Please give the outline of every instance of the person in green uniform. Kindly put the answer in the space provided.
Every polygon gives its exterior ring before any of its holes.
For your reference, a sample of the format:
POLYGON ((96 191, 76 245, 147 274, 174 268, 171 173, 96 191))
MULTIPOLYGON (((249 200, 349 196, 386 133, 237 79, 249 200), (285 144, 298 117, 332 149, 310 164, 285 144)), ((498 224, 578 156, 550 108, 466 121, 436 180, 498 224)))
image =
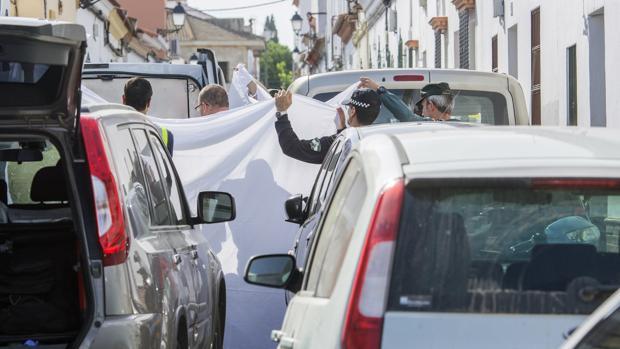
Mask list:
POLYGON ((359 87, 372 89, 377 92, 381 99, 382 104, 401 122, 414 121, 445 121, 452 120, 451 115, 454 105, 454 97, 448 83, 443 82, 428 84, 422 88, 420 100, 416 104, 415 111, 410 108, 403 102, 401 98, 387 90, 384 86, 380 86, 378 83, 367 77, 361 77, 359 87))

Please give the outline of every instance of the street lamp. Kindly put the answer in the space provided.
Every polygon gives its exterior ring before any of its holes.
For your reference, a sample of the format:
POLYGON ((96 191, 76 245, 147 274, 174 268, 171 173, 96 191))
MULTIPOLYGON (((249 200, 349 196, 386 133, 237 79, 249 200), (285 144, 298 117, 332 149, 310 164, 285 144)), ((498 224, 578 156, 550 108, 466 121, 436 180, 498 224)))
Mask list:
POLYGON ((302 29, 303 19, 300 15, 296 12, 291 19, 291 21, 294 33, 297 35, 299 35, 302 29))
POLYGON ((179 1, 172 11, 172 21, 175 29, 158 29, 157 32, 162 35, 170 34, 179 32, 183 27, 186 19, 186 13, 184 8, 179 1))
POLYGON ((196 54, 194 53, 190 56, 189 61, 189 63, 192 64, 198 64, 198 58, 196 54))
POLYGON ((177 32, 184 25, 186 13, 184 8, 181 4, 180 1, 174 8, 172 12, 173 21, 173 25, 177 28, 177 32))
POLYGON ((299 59, 300 54, 300 50, 296 46, 292 52, 292 55, 293 61, 297 62, 299 59))

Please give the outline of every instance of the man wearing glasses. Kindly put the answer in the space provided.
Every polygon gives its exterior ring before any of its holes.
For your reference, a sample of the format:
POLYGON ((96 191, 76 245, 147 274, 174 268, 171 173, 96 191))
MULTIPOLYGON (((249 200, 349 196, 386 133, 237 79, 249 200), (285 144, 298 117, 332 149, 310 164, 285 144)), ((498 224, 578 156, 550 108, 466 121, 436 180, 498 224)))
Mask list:
POLYGON ((193 107, 200 112, 201 116, 208 116, 220 112, 229 110, 229 102, 228 95, 226 91, 222 86, 218 85, 211 84, 204 87, 200 92, 198 100, 199 104, 193 107))

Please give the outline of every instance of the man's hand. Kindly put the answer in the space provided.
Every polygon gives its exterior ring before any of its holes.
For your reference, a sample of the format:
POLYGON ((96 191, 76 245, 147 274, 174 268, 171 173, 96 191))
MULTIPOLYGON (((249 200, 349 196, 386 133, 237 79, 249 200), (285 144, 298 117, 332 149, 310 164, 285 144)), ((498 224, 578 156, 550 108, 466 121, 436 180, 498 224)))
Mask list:
POLYGON ((340 107, 337 108, 338 119, 337 126, 337 130, 340 131, 346 128, 346 116, 344 110, 340 107))
POLYGON ((288 110, 288 109, 292 104, 292 93, 288 91, 282 90, 276 94, 275 99, 276 110, 279 112, 284 112, 288 110))
POLYGON ((380 86, 380 85, 373 80, 367 77, 362 77, 361 79, 360 77, 360 82, 358 86, 358 88, 367 88, 377 91, 380 86))

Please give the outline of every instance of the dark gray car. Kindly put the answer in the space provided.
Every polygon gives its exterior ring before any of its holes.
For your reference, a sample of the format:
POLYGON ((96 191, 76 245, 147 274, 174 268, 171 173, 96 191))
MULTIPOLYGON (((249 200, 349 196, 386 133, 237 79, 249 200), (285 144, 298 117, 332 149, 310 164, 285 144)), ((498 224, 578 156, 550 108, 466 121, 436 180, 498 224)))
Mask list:
POLYGON ((80 106, 80 77, 86 39, 84 29, 78 25, 17 18, 1 18, 0 23, 0 120, 0 218, 0 348, 30 346, 34 343, 43 348, 91 347, 96 348, 221 348, 223 344, 226 301, 224 279, 219 262, 196 224, 230 221, 235 217, 234 200, 228 193, 204 192, 198 195, 197 217, 192 217, 176 170, 155 126, 143 115, 121 105, 80 106))

